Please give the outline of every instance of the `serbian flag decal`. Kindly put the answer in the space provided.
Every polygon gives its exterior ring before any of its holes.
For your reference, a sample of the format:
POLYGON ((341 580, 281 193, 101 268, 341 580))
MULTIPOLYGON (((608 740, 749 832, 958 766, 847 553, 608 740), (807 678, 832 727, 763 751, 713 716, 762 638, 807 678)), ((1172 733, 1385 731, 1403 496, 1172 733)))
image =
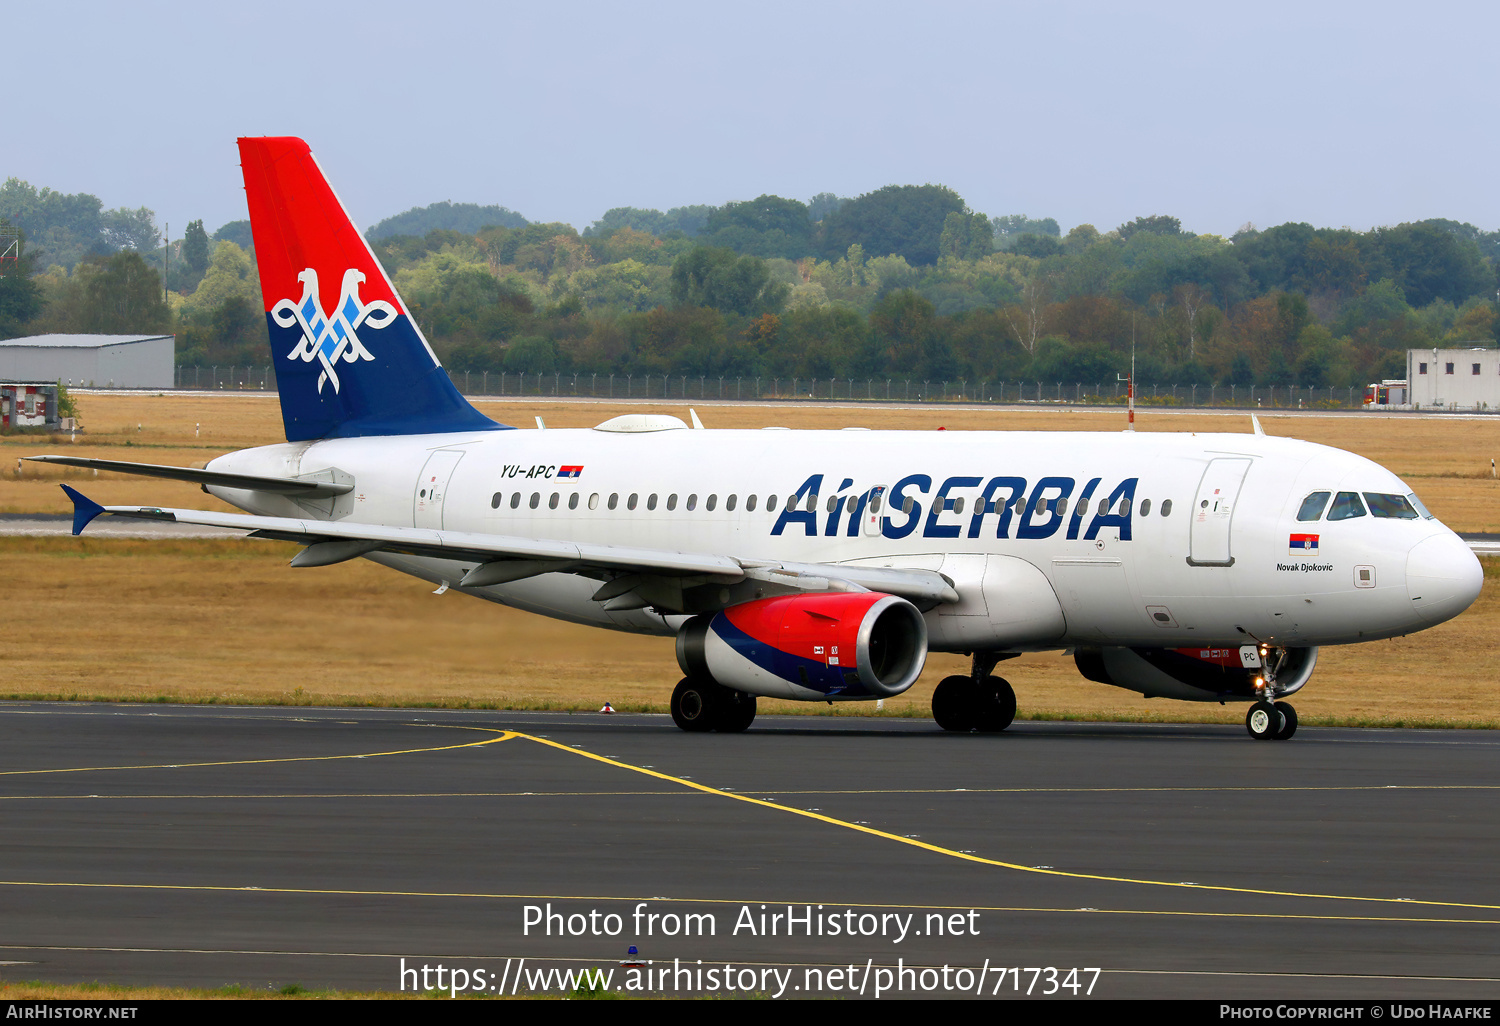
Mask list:
POLYGON ((1317 556, 1319 549, 1319 534, 1291 534, 1289 540, 1289 554, 1295 556, 1317 556))
POLYGON ((560 466, 557 476, 560 478, 580 478, 583 468, 580 464, 575 466, 560 466))

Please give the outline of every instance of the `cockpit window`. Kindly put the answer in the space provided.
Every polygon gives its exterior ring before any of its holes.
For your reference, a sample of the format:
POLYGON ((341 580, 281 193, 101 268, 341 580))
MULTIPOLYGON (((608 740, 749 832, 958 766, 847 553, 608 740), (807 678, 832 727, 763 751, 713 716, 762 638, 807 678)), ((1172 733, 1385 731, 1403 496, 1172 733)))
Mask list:
POLYGON ((1304 522, 1316 521, 1320 519, 1331 495, 1330 491, 1317 491, 1308 495, 1303 501, 1297 515, 1297 520, 1304 522))
POLYGON ((1430 512, 1414 493, 1408 493, 1407 498, 1413 506, 1424 519, 1436 519, 1434 515, 1430 512))
POLYGON ((1366 512, 1357 492, 1348 491, 1337 493, 1328 515, 1328 521, 1337 521, 1364 516, 1366 512))
POLYGON ((1364 497, 1371 513, 1375 518, 1400 519, 1417 519, 1419 515, 1403 495, 1395 494, 1367 493, 1364 497))

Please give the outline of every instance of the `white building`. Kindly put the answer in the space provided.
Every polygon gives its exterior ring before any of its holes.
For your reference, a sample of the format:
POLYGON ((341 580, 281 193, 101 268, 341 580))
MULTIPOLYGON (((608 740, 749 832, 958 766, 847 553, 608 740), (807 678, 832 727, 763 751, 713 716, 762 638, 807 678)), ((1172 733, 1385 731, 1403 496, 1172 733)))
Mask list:
POLYGON ((175 335, 151 336, 78 334, 51 334, 0 341, 0 380, 21 381, 59 381, 66 385, 90 387, 172 388, 174 381, 175 335))
POLYGON ((1440 408, 1464 410, 1500 410, 1500 349, 1476 345, 1463 348, 1409 350, 1407 363, 1408 401, 1413 407, 1421 409, 1440 408))

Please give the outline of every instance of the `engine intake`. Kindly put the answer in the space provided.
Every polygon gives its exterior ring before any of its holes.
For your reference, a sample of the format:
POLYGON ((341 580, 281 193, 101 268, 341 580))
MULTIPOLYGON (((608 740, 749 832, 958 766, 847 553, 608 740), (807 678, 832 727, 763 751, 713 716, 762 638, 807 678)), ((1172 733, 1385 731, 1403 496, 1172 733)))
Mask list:
POLYGON ((906 691, 922 672, 927 652, 926 623, 914 605, 903 598, 874 592, 801 594, 768 598, 733 606, 713 614, 702 614, 686 622, 677 636, 677 661, 687 676, 707 676, 726 686, 754 694, 798 700, 856 700, 891 697, 906 691))

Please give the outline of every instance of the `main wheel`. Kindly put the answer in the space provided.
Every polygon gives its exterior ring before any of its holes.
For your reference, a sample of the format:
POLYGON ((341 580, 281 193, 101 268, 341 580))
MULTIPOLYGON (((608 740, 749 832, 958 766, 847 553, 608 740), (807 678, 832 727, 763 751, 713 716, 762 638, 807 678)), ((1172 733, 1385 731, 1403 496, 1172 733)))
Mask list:
POLYGON ((1281 714, 1277 706, 1267 701, 1260 701, 1252 705, 1246 717, 1246 727, 1251 737, 1257 740, 1273 739, 1282 728, 1283 723, 1281 714))
POLYGON ((1005 730, 1013 722, 1016 710, 1016 699, 1013 689, 1004 678, 991 675, 985 677, 978 685, 976 692, 976 729, 985 732, 996 732, 1005 730))
POLYGON ((697 680, 693 678, 683 678, 675 688, 671 700, 671 713, 675 723, 685 732, 705 732, 715 729, 719 716, 721 687, 715 683, 697 680))
POLYGON ((1295 734, 1298 724, 1296 711, 1288 702, 1277 703, 1276 707, 1282 718, 1282 725, 1275 735, 1276 740, 1288 740, 1295 734))
POLYGON ((719 720, 715 725, 714 730, 727 733, 742 732, 750 726, 756 716, 757 702, 755 695, 726 688, 724 697, 728 700, 721 707, 719 720))
POLYGON ((941 728, 948 731, 965 732, 974 729, 978 722, 979 704, 977 690, 971 677, 960 675, 943 678, 934 691, 932 701, 932 711, 934 719, 941 728))

